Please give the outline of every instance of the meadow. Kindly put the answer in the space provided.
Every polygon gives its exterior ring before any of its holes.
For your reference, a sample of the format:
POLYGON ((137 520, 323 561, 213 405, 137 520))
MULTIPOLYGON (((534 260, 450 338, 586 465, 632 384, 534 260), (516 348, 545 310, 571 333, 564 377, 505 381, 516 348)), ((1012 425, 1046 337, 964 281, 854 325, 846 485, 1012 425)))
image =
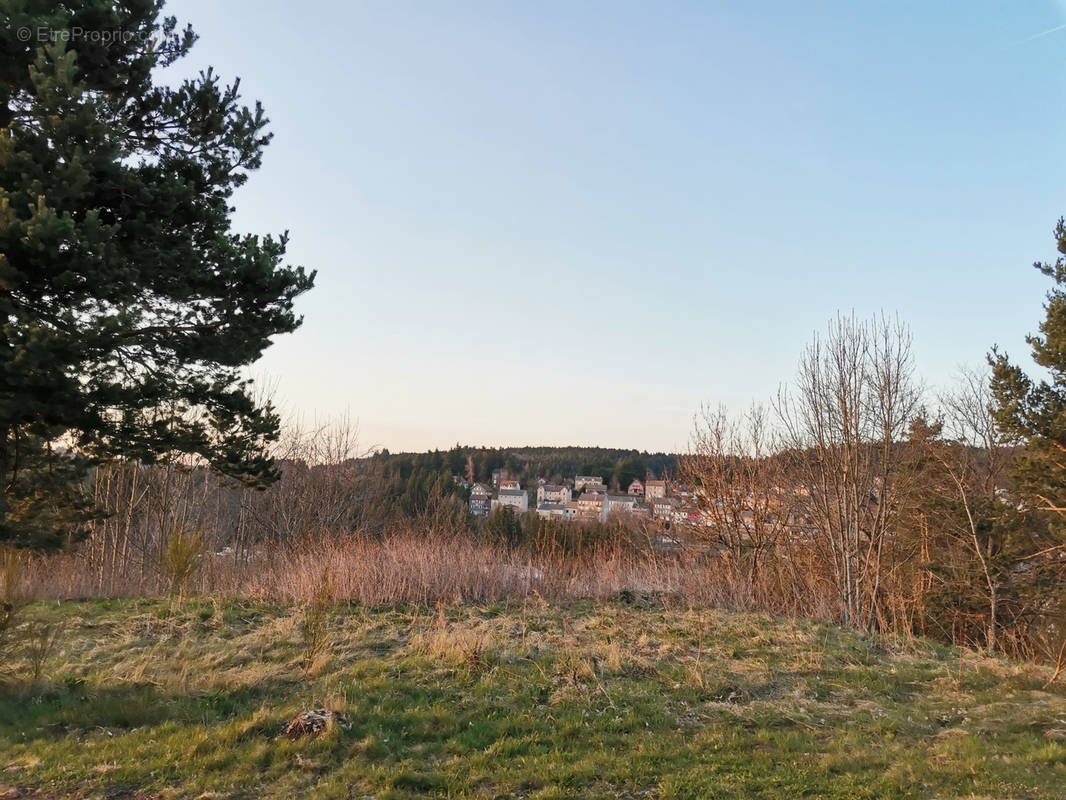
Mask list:
POLYGON ((563 798, 930 797, 1061 798, 1066 784, 1066 686, 1051 682, 1048 667, 987 657, 922 639, 867 637, 820 622, 692 607, 666 595, 625 592, 606 602, 528 597, 491 603, 387 604, 312 602, 300 604, 212 598, 33 601, 19 614, 23 647, 5 663, 0 693, 0 798, 219 798, 223 797, 410 798, 563 798), (294 715, 317 707, 344 715, 319 735, 290 740, 281 733, 294 715))

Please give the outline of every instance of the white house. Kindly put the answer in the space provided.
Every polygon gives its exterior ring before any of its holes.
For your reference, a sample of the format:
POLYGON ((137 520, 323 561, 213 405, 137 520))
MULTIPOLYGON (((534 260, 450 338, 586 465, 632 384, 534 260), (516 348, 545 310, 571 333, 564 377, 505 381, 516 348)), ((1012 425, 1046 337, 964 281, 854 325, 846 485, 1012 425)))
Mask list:
POLYGON ((579 496, 577 501, 578 509, 578 517, 583 520, 590 521, 603 521, 605 517, 605 495, 586 492, 579 496))
POLYGON ((637 511, 637 505, 636 498, 629 495, 615 495, 607 494, 605 500, 605 515, 608 516, 615 513, 633 513, 637 511))
POLYGON ((571 521, 577 518, 577 503, 546 503, 538 504, 536 511, 539 517, 546 519, 552 519, 562 521, 571 521))
POLYGON ((566 486, 551 484, 544 484, 537 487, 537 502, 538 506, 545 503, 558 504, 564 504, 571 501, 572 497, 570 488, 566 486))
POLYGON ((528 496, 526 492, 519 489, 501 489, 498 493, 497 497, 492 500, 492 509, 494 510, 503 506, 508 506, 514 508, 516 512, 520 514, 528 512, 528 496))
POLYGON ((666 480, 648 480, 645 485, 645 495, 647 500, 651 501, 657 498, 664 498, 667 494, 666 480))
POLYGON ((574 486, 574 491, 579 493, 587 484, 595 484, 599 485, 603 484, 603 480, 602 476, 597 476, 579 475, 575 477, 574 486))

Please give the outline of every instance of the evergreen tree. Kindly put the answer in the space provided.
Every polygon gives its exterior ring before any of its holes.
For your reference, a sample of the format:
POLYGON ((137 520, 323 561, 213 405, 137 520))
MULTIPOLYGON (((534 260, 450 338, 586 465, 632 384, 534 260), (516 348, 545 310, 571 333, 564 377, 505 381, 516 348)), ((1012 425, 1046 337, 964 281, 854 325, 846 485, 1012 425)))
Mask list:
POLYGON ((1024 451, 1015 461, 1012 477, 1028 508, 1045 518, 1051 531, 1061 540, 1066 541, 1066 287, 1066 224, 1061 218, 1054 230, 1059 256, 1053 264, 1037 262, 1034 266, 1056 283, 1047 296, 1044 319, 1040 325, 1040 334, 1027 336, 1034 361, 1048 371, 1048 380, 1033 380, 1004 354, 994 350, 990 358, 993 369, 992 390, 995 401, 993 412, 998 427, 1006 438, 1024 443, 1024 451))
POLYGON ((627 491, 630 484, 635 479, 643 479, 646 471, 643 457, 636 452, 619 460, 617 465, 612 474, 612 482, 616 484, 619 490, 623 493, 627 491))
POLYGON ((486 521, 485 526, 486 531, 498 540, 508 544, 516 544, 521 540, 523 531, 521 521, 512 507, 508 506, 501 506, 492 511, 486 521))
POLYGON ((133 457, 149 462, 169 454, 189 454, 250 485, 265 485, 278 476, 264 448, 277 436, 279 421, 271 407, 257 404, 241 370, 259 357, 274 335, 293 331, 299 324, 292 301, 313 284, 314 274, 283 264, 287 238, 237 235, 230 230, 231 195, 259 165, 269 137, 262 108, 241 105, 236 82, 227 86, 209 69, 175 87, 155 84, 154 75, 188 53, 196 36, 161 14, 159 0, 73 0, 66 3, 28 0, 3 4, 0 32, 0 460, 0 541, 54 547, 81 504, 69 496, 77 479, 42 463, 51 442, 79 455, 61 463, 67 473, 76 472, 81 458, 133 457))

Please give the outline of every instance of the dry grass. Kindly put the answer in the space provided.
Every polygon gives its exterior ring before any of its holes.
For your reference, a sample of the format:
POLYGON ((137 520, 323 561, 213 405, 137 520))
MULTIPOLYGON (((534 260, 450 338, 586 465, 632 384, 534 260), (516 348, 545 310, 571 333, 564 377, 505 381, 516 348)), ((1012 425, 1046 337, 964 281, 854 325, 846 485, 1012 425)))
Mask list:
MULTIPOLYGON (((618 596, 645 597, 677 596, 698 604, 736 610, 754 609, 832 619, 832 603, 811 602, 810 594, 797 591, 795 577, 766 571, 766 581, 785 588, 772 593, 774 600, 757 599, 743 574, 732 572, 727 560, 705 554, 604 546, 576 555, 554 548, 515 548, 490 542, 468 533, 425 534, 405 527, 388 534, 371 536, 325 537, 289 545, 257 548, 244 553, 207 553, 187 586, 193 594, 309 604, 317 594, 324 572, 330 575, 331 597, 365 604, 412 603, 428 605, 527 598, 560 599, 605 599, 618 596)), ((25 565, 20 578, 20 591, 29 598, 62 600, 98 597, 152 597, 168 592, 171 582, 163 572, 132 568, 116 571, 95 569, 87 551, 39 558, 25 565)))
MULTIPOLYGON (((384 532, 309 537, 286 543, 205 552, 195 559, 196 570, 181 582, 180 594, 312 605, 325 573, 329 575, 330 599, 372 605, 405 603, 424 605, 497 602, 529 599, 545 601, 635 599, 653 604, 678 603, 735 611, 754 612, 839 623, 846 618, 836 588, 813 549, 793 542, 763 560, 756 579, 736 553, 692 544, 668 551, 652 546, 653 537, 594 543, 575 549, 558 540, 511 546, 456 525, 393 520, 384 532)), ((102 597, 157 597, 175 589, 174 576, 165 566, 142 557, 102 561, 92 541, 76 552, 23 560, 0 587, 20 598, 62 600, 102 597)), ((956 636, 955 628, 927 625, 921 597, 910 590, 906 570, 885 580, 877 630, 899 636, 926 634, 950 643, 972 646, 971 638, 956 636)), ((1025 648, 1005 634, 1000 637, 1002 651, 1017 659, 1048 662, 1063 652, 1061 619, 1034 615, 1025 648)))
MULTIPOLYGON (((185 601, 133 600, 30 604, 26 623, 66 626, 45 680, 0 685, 0 778, 27 796, 172 798, 223 797, 638 797, 671 798, 821 797, 1054 798, 1066 783, 1066 688, 1042 689, 1050 670, 952 650, 921 640, 872 639, 825 625, 650 602, 545 602, 532 597, 505 603, 389 606, 336 605, 328 618, 330 646, 315 671, 303 672, 302 606, 202 598, 185 601), (290 741, 279 734, 296 713, 313 707, 337 710, 352 723, 308 740, 290 741)), ((21 675, 33 667, 25 658, 12 665, 21 675)))
MULTIPOLYGON (((310 602, 318 589, 324 572, 329 572, 337 596, 369 603, 392 602, 433 602, 437 600, 486 599, 511 594, 533 584, 520 578, 521 568, 509 563, 507 551, 459 537, 427 538, 402 534, 385 538, 353 537, 340 541, 327 539, 284 547, 261 548, 245 554, 208 553, 191 587, 199 593, 291 602, 310 602)), ((163 576, 149 572, 141 574, 133 570, 100 576, 81 553, 37 559, 24 570, 21 583, 26 594, 38 599, 63 599, 102 596, 156 596, 167 589, 163 576)))

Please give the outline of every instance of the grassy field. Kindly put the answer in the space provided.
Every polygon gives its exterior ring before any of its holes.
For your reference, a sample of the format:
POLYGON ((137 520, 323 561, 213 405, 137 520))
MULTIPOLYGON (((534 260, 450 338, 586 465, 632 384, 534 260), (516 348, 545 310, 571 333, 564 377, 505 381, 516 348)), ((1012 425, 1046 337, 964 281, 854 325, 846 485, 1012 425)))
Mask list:
POLYGON ((623 797, 678 798, 917 797, 1060 798, 1066 795, 1066 689, 1045 687, 1047 670, 959 653, 925 642, 879 642, 818 624, 671 607, 650 599, 594 604, 372 608, 340 606, 330 610, 324 626, 328 646, 305 671, 307 613, 299 608, 199 599, 183 602, 136 600, 31 605, 23 614, 40 642, 48 626, 62 626, 57 642, 35 682, 26 656, 5 665, 12 672, 0 687, 0 798, 31 797, 337 797, 623 797), (279 733, 294 714, 317 706, 343 711, 350 722, 312 739, 288 740, 279 733))

